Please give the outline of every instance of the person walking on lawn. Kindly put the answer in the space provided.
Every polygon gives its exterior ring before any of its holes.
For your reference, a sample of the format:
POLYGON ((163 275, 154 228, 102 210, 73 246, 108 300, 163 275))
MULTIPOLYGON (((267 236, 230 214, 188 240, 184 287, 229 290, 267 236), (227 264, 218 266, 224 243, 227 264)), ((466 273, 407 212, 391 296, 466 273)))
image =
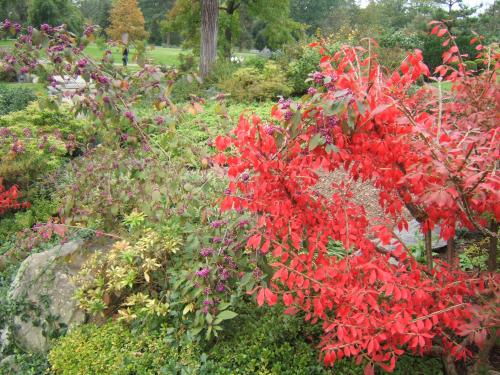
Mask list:
POLYGON ((129 51, 128 46, 125 46, 122 56, 123 66, 126 67, 128 63, 128 59, 129 51))

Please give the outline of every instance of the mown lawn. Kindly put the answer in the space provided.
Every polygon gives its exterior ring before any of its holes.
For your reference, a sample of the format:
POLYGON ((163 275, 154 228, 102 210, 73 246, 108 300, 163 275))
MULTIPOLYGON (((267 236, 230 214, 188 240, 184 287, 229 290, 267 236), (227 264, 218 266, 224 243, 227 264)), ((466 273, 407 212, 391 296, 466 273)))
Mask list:
POLYGON ((28 88, 32 89, 35 93, 39 95, 43 95, 46 94, 47 90, 46 85, 42 83, 30 83, 4 82, 0 82, 0 85, 4 86, 15 87, 21 87, 28 88))
MULTIPOLYGON (((190 53, 190 50, 186 50, 176 47, 147 46, 147 56, 152 60, 154 64, 160 64, 170 66, 177 66, 179 63, 179 54, 184 53, 190 53)), ((85 48, 85 52, 94 59, 100 59, 103 55, 105 49, 92 42, 85 48)), ((121 64, 122 52, 122 48, 118 47, 111 48, 113 58, 116 64, 121 64)), ((11 48, 14 42, 13 40, 0 40, 0 48, 11 48)), ((255 53, 247 51, 234 53, 238 56, 247 59, 255 55, 255 53)), ((129 58, 130 65, 134 66, 135 48, 131 47, 129 58)))

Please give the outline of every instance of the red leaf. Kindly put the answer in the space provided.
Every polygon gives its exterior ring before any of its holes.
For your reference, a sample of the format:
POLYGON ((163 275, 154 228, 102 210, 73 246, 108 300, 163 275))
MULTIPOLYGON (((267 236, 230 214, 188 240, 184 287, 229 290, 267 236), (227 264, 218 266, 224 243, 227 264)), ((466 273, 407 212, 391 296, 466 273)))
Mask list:
POLYGON ((259 306, 262 306, 264 304, 265 296, 265 290, 263 287, 259 292, 257 298, 257 302, 259 306))
POLYGON ((215 139, 216 148, 220 151, 224 151, 228 148, 231 143, 231 140, 227 137, 221 136, 217 136, 216 141, 215 139))
POLYGON ((438 37, 441 37, 447 33, 447 29, 443 28, 445 29, 440 29, 438 33, 437 34, 438 37))

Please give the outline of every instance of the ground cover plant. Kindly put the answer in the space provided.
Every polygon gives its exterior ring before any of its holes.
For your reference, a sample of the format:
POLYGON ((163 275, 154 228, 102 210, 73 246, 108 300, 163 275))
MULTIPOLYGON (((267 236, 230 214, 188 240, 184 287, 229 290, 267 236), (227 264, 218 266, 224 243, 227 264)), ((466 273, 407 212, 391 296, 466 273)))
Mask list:
POLYGON ((60 207, 43 223, 29 224, 14 242, 30 251, 46 240, 69 240, 76 233, 108 238, 114 244, 86 260, 73 282, 79 287, 75 297, 94 325, 85 325, 55 342, 49 358, 53 373, 109 371, 116 373, 320 373, 404 373, 425 362, 421 373, 477 373, 486 367, 497 337, 498 277, 496 270, 498 199, 498 132, 495 124, 498 57, 494 48, 485 48, 479 38, 470 42, 488 64, 482 73, 468 68, 446 24, 432 23, 432 30, 445 46, 444 64, 436 69, 436 86, 421 83, 432 78, 419 50, 412 52, 393 72, 378 63, 372 39, 362 47, 334 46, 322 41, 311 45, 312 53, 298 59, 292 72, 294 90, 301 91, 300 77, 311 56, 320 56, 318 71, 309 74, 307 94, 298 100, 281 98, 273 105, 266 103, 238 115, 247 105, 234 103, 233 99, 263 99, 253 91, 262 83, 266 97, 293 92, 286 82, 277 91, 272 79, 285 80, 285 74, 274 61, 258 61, 235 70, 257 81, 250 85, 230 83, 234 98, 218 91, 206 99, 194 94, 175 102, 170 97, 180 76, 178 70, 144 64, 131 71, 114 64, 110 52, 95 60, 84 47, 97 28, 88 25, 81 39, 63 27, 19 28, 7 20, 0 25, 5 32, 19 35, 15 50, 2 61, 13 71, 46 76, 49 85, 59 86, 53 75, 79 75, 93 84, 58 97, 42 98, 22 111, 3 116, 2 144, 10 158, 5 168, 20 165, 34 177, 26 178, 21 172, 9 173, 8 211, 27 209, 15 200, 17 182, 28 193, 50 179, 49 194, 29 195, 31 209, 50 198, 60 207), (479 251, 472 250, 457 258, 453 241, 457 226, 477 231, 489 249, 479 254, 489 272, 464 272, 459 265, 479 251), (406 225, 410 217, 417 219, 425 236, 425 264, 419 263, 394 233, 406 225), (366 206, 353 198, 352 185, 360 180, 376 187, 381 217, 368 216, 366 206), (447 262, 432 255, 430 231, 440 224, 440 235, 448 241, 447 262), (344 177, 328 183, 326 189, 319 188, 325 174, 342 171, 344 177), (254 305, 273 305, 273 310, 254 310, 254 305), (25 153, 22 145, 32 145, 34 153, 25 153), (439 78, 451 83, 448 92, 439 78))

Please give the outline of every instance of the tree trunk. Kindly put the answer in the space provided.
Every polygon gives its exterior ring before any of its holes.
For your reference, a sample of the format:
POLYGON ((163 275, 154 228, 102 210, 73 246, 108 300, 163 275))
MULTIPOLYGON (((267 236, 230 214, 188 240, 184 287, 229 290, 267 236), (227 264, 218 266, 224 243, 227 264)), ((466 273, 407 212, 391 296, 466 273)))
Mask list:
MULTIPOLYGON (((493 272, 495 272, 497 268, 497 253, 498 241, 498 237, 496 237, 490 236, 489 243, 488 269, 488 271, 493 272)), ((496 220, 492 220, 490 227, 491 232, 496 233, 497 233, 498 229, 498 224, 496 220)))
POLYGON ((427 264, 430 270, 434 269, 433 268, 432 246, 432 233, 429 229, 424 235, 425 247, 427 264))
POLYGON ((224 47, 224 56, 225 58, 229 58, 231 57, 232 43, 232 30, 231 25, 230 25, 226 27, 225 32, 225 37, 226 43, 224 47))
POLYGON ((453 267, 455 262, 454 240, 455 239, 451 238, 447 241, 447 259, 449 264, 453 267))
POLYGON ((226 27, 224 31, 225 42, 224 49, 224 58, 231 58, 232 45, 233 33, 232 26, 233 16, 235 12, 239 7, 239 3, 236 3, 235 0, 230 0, 227 4, 225 10, 227 14, 229 19, 229 23, 226 27))
POLYGON ((201 0, 201 45, 200 68, 201 77, 203 78, 207 76, 216 60, 217 54, 217 35, 218 27, 219 5, 219 0, 201 0))

